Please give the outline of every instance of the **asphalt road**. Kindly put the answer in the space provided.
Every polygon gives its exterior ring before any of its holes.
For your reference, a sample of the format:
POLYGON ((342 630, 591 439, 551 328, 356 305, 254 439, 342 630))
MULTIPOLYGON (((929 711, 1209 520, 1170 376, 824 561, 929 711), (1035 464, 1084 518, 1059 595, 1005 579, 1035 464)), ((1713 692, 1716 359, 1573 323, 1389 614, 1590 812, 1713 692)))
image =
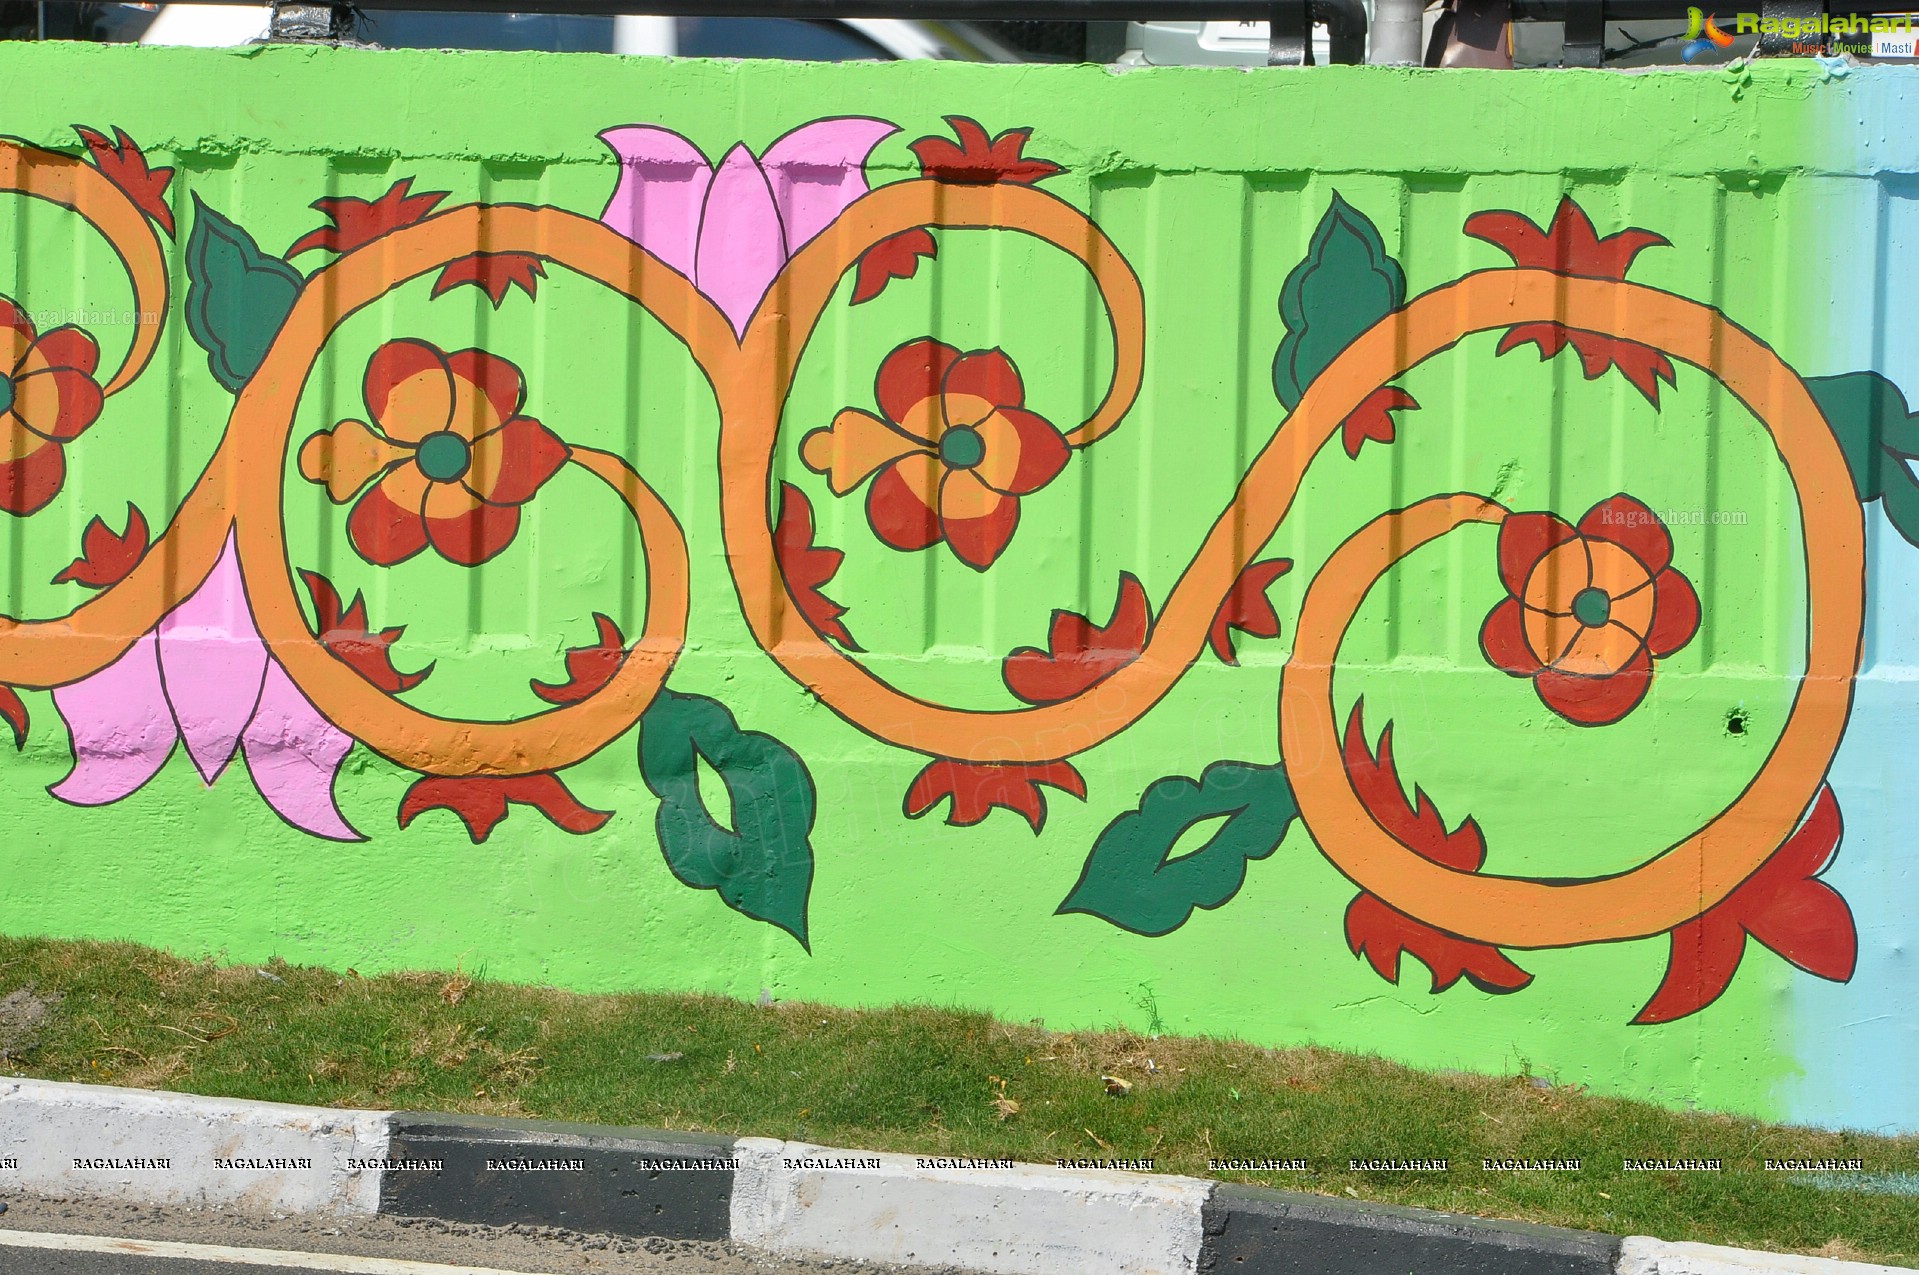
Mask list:
MULTIPOLYGON (((264 1218, 222 1210, 161 1209, 101 1201, 15 1199, 7 1200, 0 1221, 0 1275, 822 1275, 902 1275, 899 1268, 858 1263, 775 1258, 722 1244, 587 1235, 553 1228, 525 1226, 494 1228, 406 1218, 264 1218)), ((919 1266, 912 1275, 968 1275, 960 1270, 931 1271, 919 1266)))

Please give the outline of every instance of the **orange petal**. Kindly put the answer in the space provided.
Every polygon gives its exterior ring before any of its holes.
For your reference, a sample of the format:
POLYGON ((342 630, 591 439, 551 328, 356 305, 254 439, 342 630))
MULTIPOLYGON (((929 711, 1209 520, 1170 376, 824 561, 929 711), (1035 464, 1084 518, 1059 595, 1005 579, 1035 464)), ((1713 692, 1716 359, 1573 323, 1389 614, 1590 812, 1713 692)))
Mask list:
POLYGON ((523 376, 517 366, 510 361, 482 350, 466 349, 447 356, 447 366, 453 376, 456 401, 452 428, 464 431, 463 421, 476 425, 467 437, 477 437, 520 413, 526 396, 523 376), (476 396, 484 402, 473 402, 476 396))
POLYGON ((937 507, 943 519, 972 519, 991 516, 997 512, 1008 497, 986 485, 973 470, 949 470, 942 480, 937 497, 937 507))
POLYGON ((379 481, 379 486, 391 501, 402 507, 416 512, 421 509, 431 483, 415 463, 404 463, 390 468, 379 481))
POLYGON ((430 343, 412 339, 397 339, 384 343, 370 360, 362 388, 372 419, 389 438, 415 444, 427 435, 450 427, 454 411, 454 378, 441 351, 430 343))
POLYGON ((48 444, 48 440, 30 430, 11 411, 0 413, 0 461, 10 461, 30 454, 48 444))
POLYGON ((478 350, 464 350, 448 356, 448 364, 451 375, 452 403, 447 429, 469 441, 500 428, 517 408, 524 395, 518 370, 509 362, 478 350), (504 414, 499 410, 503 402, 509 410, 504 414))
POLYGON ((960 560, 977 570, 984 570, 994 562, 1010 541, 1018 523, 1019 503, 1018 498, 994 492, 965 471, 956 471, 948 477, 941 494, 941 527, 946 541, 960 560), (966 516, 954 510, 978 507, 989 498, 993 503, 976 516, 966 516))
POLYGON ((1605 591, 1616 603, 1635 594, 1652 581, 1652 575, 1637 556, 1613 542, 1603 539, 1586 540, 1586 547, 1591 566, 1591 585, 1605 591))
POLYGON ((475 439, 472 444, 471 466, 463 481, 474 494, 494 504, 515 505, 527 502, 564 465, 572 453, 565 443, 536 419, 518 415, 496 430, 475 439))
POLYGON ((1644 638, 1620 624, 1609 622, 1599 626, 1581 628, 1563 654, 1551 663, 1554 670, 1563 673, 1590 676, 1603 676, 1615 673, 1629 665, 1644 649, 1644 638))
POLYGON ((929 406, 933 409, 928 420, 921 423, 916 416, 913 425, 915 429, 930 428, 935 441, 948 428, 977 426, 997 409, 988 399, 972 395, 945 394, 915 410, 919 413, 929 406))
POLYGON ((872 414, 855 409, 846 409, 837 416, 831 426, 811 432, 801 442, 801 458, 810 470, 827 475, 830 489, 837 495, 845 495, 880 468, 913 452, 923 450, 923 444, 872 414))
POLYGON ((1562 615, 1570 613, 1576 596, 1592 584, 1590 564, 1584 543, 1576 538, 1559 545, 1545 554, 1527 575, 1521 596, 1528 609, 1562 615))
POLYGON ((1557 615, 1528 608, 1523 608, 1523 620, 1526 643, 1542 666, 1555 664, 1581 635, 1586 627, 1570 615, 1557 615))
POLYGON ((1621 493, 1597 504, 1581 518, 1577 528, 1585 537, 1609 542, 1627 551, 1641 562, 1648 576, 1656 574, 1670 564, 1672 547, 1671 537, 1662 520, 1640 501, 1621 493))
POLYGON ((35 328, 28 316, 8 299, 0 296, 0 374, 10 374, 15 371, 35 339, 35 328))
POLYGON ((461 483, 429 481, 420 507, 422 515, 429 521, 463 519, 484 502, 461 483))
POLYGON ((975 426, 985 447, 983 457, 973 471, 984 484, 1009 495, 1025 495, 1037 490, 1055 478, 1069 460, 1071 449, 1057 429, 1037 414, 1015 407, 996 410, 975 426))
POLYGON ((376 433, 365 423, 356 419, 340 421, 333 429, 316 433, 306 440, 299 453, 299 470, 309 481, 325 485, 334 503, 344 503, 383 470, 394 463, 411 456, 411 449, 403 448, 376 433))

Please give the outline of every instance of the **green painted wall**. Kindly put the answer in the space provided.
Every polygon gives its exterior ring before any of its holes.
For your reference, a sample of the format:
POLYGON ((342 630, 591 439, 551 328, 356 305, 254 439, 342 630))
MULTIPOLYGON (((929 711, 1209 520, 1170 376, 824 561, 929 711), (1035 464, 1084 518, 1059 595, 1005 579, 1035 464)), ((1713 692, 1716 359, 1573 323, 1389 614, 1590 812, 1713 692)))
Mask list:
MULTIPOLYGON (((1856 661, 1865 548, 1841 444, 1868 458, 1904 424, 1824 378, 1877 366, 1874 316, 1847 327, 1829 256, 1799 248, 1884 184, 1832 139, 1871 86, 1798 63, 1674 74, 1150 71, 921 65, 812 67, 515 55, 5 46, 4 133, 20 140, 0 204, 0 291, 44 333, 71 317, 99 340, 99 381, 151 339, 152 361, 68 443, 58 495, 0 520, 0 613, 66 627, 0 626, 0 672, 29 719, 24 750, 0 764, 0 928, 373 969, 449 966, 587 990, 672 989, 860 1004, 955 1003, 1066 1028, 1109 1024, 1371 1051, 1425 1066, 1529 1072, 1663 1102, 1789 1117, 1797 1078, 1858 1045, 1795 1035, 1795 1018, 1841 975, 1892 980, 1874 960, 1904 933, 1894 900, 1822 895, 1819 792, 1849 697, 1780 748, 1814 646, 1856 661), (440 719, 530 719, 602 614, 634 641, 675 564, 585 467, 513 453, 538 490, 468 488, 522 510, 516 532, 483 566, 356 536, 307 440, 347 419, 379 419, 362 383, 392 340, 488 351, 524 374, 524 414, 569 446, 624 458, 684 529, 685 637, 627 657, 620 678, 678 651, 662 698, 634 691, 603 747, 556 778, 605 824, 579 833, 518 802, 481 841, 448 808, 527 796, 538 753, 586 737, 541 717, 485 764, 456 727, 403 726, 328 772, 376 691, 307 635, 268 646, 330 726, 264 727, 211 787, 183 748, 124 800, 99 801, 182 722, 215 737, 221 696, 241 696, 271 575, 315 570, 397 637, 392 664, 432 674, 398 699, 440 719), (1776 788, 1720 821, 1688 886, 1598 920, 1574 902, 1480 907, 1485 932, 1442 934, 1403 892, 1354 937, 1410 936, 1396 985, 1352 951, 1343 921, 1360 887, 1340 871, 1332 790, 1407 833, 1356 757, 1282 754, 1278 708, 1306 592, 1342 543, 1381 516, 1456 491, 1484 496, 1483 514, 1389 570, 1352 617, 1324 711, 1339 727, 1362 695, 1369 747, 1390 719, 1399 784, 1484 833, 1484 875, 1532 880, 1530 898, 1642 868, 1732 807, 1772 757, 1776 788), (576 269, 609 260, 643 293, 674 264, 621 249, 615 126, 658 125, 717 162, 738 142, 756 156, 810 120, 882 119, 784 170, 851 206, 801 254, 833 289, 769 441, 740 419, 783 377, 804 287, 776 282, 742 353, 723 317, 677 277, 658 316, 576 269), (1016 531, 950 530, 987 550, 893 548, 872 527, 863 484, 837 495, 801 444, 847 409, 882 415, 874 384, 891 351, 922 336, 1017 364, 1020 395, 947 383, 947 426, 977 426, 994 463, 1025 457, 1016 531), (1664 527, 1621 532, 1665 618, 1636 701, 1599 675, 1619 719, 1599 725, 1489 661, 1481 629, 1530 561, 1522 515, 1580 516, 1625 492, 1664 527), (1042 791, 1003 771, 956 781, 1044 799, 1042 831, 1006 807, 957 827, 958 806, 902 810, 923 768, 961 751, 945 727, 887 734, 849 720, 910 700, 981 713, 1018 708, 1002 659, 1047 644, 1056 609, 1107 621, 1130 572, 1154 617, 1146 652, 1051 715, 982 728, 977 760, 1065 761, 1042 791), (775 545, 783 482, 806 497, 817 543, 845 553, 824 585, 859 652, 820 634, 753 563, 775 545), (445 248, 536 254, 545 273, 499 300, 426 273, 342 317, 349 268, 386 280, 445 248), (124 128, 156 170, 175 234, 102 209, 123 196, 100 169, 54 171, 44 151, 86 156, 74 125, 124 128), (1777 352, 1751 355, 1777 402, 1820 427, 1789 444, 1681 351, 1725 348, 1715 311, 1777 352), (336 199, 375 201, 400 180, 445 196, 428 218, 286 256, 336 199), (936 228, 937 256, 855 305, 859 236, 978 214, 1002 228, 936 228), (1045 218, 1108 237, 1144 300, 1116 329, 1081 263, 1026 231, 1045 218), (119 585, 54 584, 97 514, 117 533, 134 504, 156 543, 119 585), (1280 635, 1235 632, 1231 667, 1204 640, 1239 565, 1291 559, 1266 591, 1280 635), (1333 403, 1372 350, 1417 404, 1369 442, 1333 403), (955 135, 943 116, 1033 132, 1024 153, 1064 168, 1048 176, 915 143, 955 135), (1559 352, 1498 348, 1522 315, 1614 324, 1642 341, 1559 352), (1132 345, 1142 351, 1138 396, 1112 432, 1067 452, 1058 438, 1094 414, 1132 345), (1603 236, 1638 227, 1670 241, 1632 256, 1578 243, 1577 212, 1513 271, 1566 196, 1603 236), (719 818, 696 847, 662 846, 659 796, 695 787, 719 818), (1148 803, 1174 816, 1117 824, 1156 781, 1233 760, 1211 806, 1170 788, 1148 803), (167 651, 234 652, 235 681, 195 707, 167 651), (1465 960, 1483 984, 1514 960, 1533 980, 1503 996, 1464 980, 1435 995, 1420 958, 1465 960), (1323 377, 1289 421, 1273 373, 1288 328, 1309 332, 1301 382, 1323 377), (142 702, 101 669, 158 650, 170 698, 142 702), (247 765, 313 770, 289 789, 310 830, 274 813, 247 765), (1415 367, 1391 360, 1421 322, 1475 330, 1415 367), (449 210, 472 204, 546 206, 529 237, 449 210), (1225 509, 1253 528, 1286 508, 1288 468, 1304 472, 1278 531, 1202 543, 1225 509), (852 661, 898 689, 847 698, 813 674, 852 661), (1657 345, 1677 366, 1654 403, 1608 360, 1641 367, 1657 345), (1728 924, 1760 932, 1728 988, 1715 997, 1728 924), (796 637, 785 671, 748 622, 756 608, 796 637), (167 281, 164 323, 146 321, 128 269, 167 281), (303 380, 302 316, 336 327, 303 380), (1487 210, 1510 210, 1506 244, 1462 232, 1487 210), (1675 926, 1683 949, 1721 954, 1667 978, 1675 926), (1127 678, 1164 696, 1129 727, 1127 678), (1669 1022, 1632 1025, 1665 978, 1669 1022), (1084 872, 1095 912, 1055 914, 1084 872), (328 791, 357 840, 329 839, 323 798, 328 791), (1685 618, 1668 569, 1697 591, 1699 623, 1685 618), (158 641, 119 652, 194 594, 158 641), (232 523, 241 575, 213 568, 232 523), (707 371, 673 332, 694 326, 707 371)), ((699 283, 753 274, 751 158, 707 195, 699 283)), ((641 208, 683 202, 698 168, 650 133, 655 163, 628 166, 641 208)), ((1916 1113, 1887 1098, 1842 1118, 1910 1126, 1916 1113)), ((1422 862, 1462 846, 1406 834, 1422 862)))

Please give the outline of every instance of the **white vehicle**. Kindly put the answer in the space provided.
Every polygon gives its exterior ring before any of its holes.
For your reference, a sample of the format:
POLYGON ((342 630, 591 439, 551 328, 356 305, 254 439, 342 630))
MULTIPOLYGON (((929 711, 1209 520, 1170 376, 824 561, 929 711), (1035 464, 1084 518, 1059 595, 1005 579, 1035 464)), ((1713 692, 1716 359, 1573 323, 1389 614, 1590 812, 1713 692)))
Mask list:
MULTIPOLYGON (((730 58, 773 58, 828 61, 928 59, 1009 62, 1024 60, 1016 52, 974 28, 958 23, 898 20, 804 20, 781 18, 681 17, 454 12, 431 10, 362 10, 356 24, 356 38, 386 48, 529 50, 730 58)), ((241 45, 266 40, 270 13, 268 5, 183 3, 162 5, 138 38, 142 44, 220 47, 241 45)))

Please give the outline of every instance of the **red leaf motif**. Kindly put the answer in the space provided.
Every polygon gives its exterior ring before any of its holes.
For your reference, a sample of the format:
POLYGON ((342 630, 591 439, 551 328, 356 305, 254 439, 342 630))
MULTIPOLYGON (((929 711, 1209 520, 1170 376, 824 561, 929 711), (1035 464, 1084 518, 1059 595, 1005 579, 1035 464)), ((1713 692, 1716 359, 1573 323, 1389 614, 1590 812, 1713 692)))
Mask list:
POLYGON ((1528 343, 1537 343, 1542 361, 1550 359, 1570 344, 1580 358, 1585 378, 1595 381, 1614 365, 1656 408, 1659 403, 1659 380, 1676 385, 1675 370, 1667 356, 1651 347, 1584 330, 1570 329, 1556 323, 1539 322, 1517 325, 1505 333, 1495 351, 1501 355, 1528 343))
POLYGON ((1121 575, 1120 591, 1111 619, 1104 625, 1095 625, 1087 616, 1064 610, 1053 611, 1047 649, 1024 647, 1011 652, 1003 662, 1003 678, 1009 690, 1020 699, 1036 704, 1053 703, 1073 698, 1142 655, 1151 627, 1151 609, 1140 581, 1129 572, 1121 575))
POLYGON ((1031 127, 1010 129, 990 139, 979 122, 964 116, 946 116, 946 121, 953 129, 959 144, 940 136, 927 136, 909 145, 920 161, 924 177, 957 184, 1033 183, 1067 171, 1059 165, 1042 159, 1024 157, 1023 151, 1032 134, 1031 127))
POLYGON ((388 695, 403 693, 420 685, 433 672, 432 662, 415 673, 400 673, 391 660, 391 646, 406 631, 403 625, 372 631, 362 595, 356 592, 350 605, 343 607, 340 595, 328 579, 316 571, 299 571, 316 609, 318 641, 333 655, 388 695))
POLYGON ((466 826, 473 844, 481 844, 508 814, 507 802, 532 806, 559 828, 574 834, 594 833, 608 822, 614 812, 590 809, 579 802, 553 773, 509 777, 425 777, 415 782, 403 797, 397 820, 403 829, 422 813, 436 809, 451 810, 466 826))
POLYGON ((888 237, 859 257, 851 304, 860 304, 875 298, 893 279, 909 279, 916 274, 921 258, 937 258, 937 244, 931 233, 921 227, 888 237))
POLYGON ((1516 266, 1553 271, 1560 274, 1623 281, 1635 256, 1646 247, 1671 245, 1662 235, 1631 227, 1600 239, 1587 213, 1569 196, 1564 196, 1546 231, 1519 213, 1501 210, 1482 212, 1467 218, 1463 233, 1496 245, 1511 256, 1516 266))
POLYGON ((18 694, 12 687, 0 683, 0 720, 4 720, 10 727, 14 736, 17 750, 24 749, 30 722, 28 710, 18 694))
MULTIPOLYGON (((1497 947, 1455 936, 1402 913, 1371 894, 1363 891, 1349 906, 1344 922, 1349 949, 1357 956, 1363 955, 1379 976, 1397 985, 1402 955, 1408 952, 1430 970, 1434 995, 1449 989, 1463 977, 1484 992, 1502 994, 1522 990, 1534 977, 1507 958, 1497 947)), ((1422 790, 1415 788, 1414 801, 1408 802, 1392 759, 1391 722, 1382 730, 1377 757, 1367 748, 1362 701, 1358 701, 1350 713, 1343 740, 1344 764, 1356 796, 1382 828, 1422 857, 1461 871, 1477 871, 1485 860, 1485 843, 1476 822, 1469 818, 1448 833, 1442 815, 1422 790)))
POLYGON ((1431 993, 1445 992, 1463 977, 1484 993, 1507 994, 1524 989, 1534 978, 1493 946, 1459 938, 1402 914, 1369 893, 1360 893, 1349 906, 1345 920, 1348 945, 1354 955, 1364 957, 1380 977, 1394 984, 1399 982, 1401 955, 1409 953, 1427 967, 1432 977, 1431 993))
POLYGON ((1391 754, 1393 725, 1389 722, 1381 733, 1377 757, 1368 749, 1363 717, 1363 699, 1352 708, 1343 738, 1344 760, 1350 783, 1361 803, 1388 833, 1425 858, 1460 871, 1478 871, 1485 859, 1484 838, 1475 821, 1469 818, 1447 833, 1442 816, 1422 789, 1415 788, 1415 803, 1408 803, 1391 754))
MULTIPOLYGON (((1496 211, 1477 213, 1465 222, 1464 233, 1498 246, 1512 257, 1516 266, 1575 276, 1622 281, 1636 255, 1647 247, 1670 245, 1662 235, 1633 227, 1599 239, 1588 215, 1568 196, 1563 198, 1546 231, 1517 212, 1496 211)), ((1587 380, 1597 379, 1615 365, 1656 408, 1659 394, 1658 381, 1675 384, 1674 369, 1667 356, 1650 347, 1552 323, 1528 323, 1509 330, 1498 346, 1499 355, 1531 341, 1539 346, 1542 360, 1552 358, 1570 343, 1579 355, 1587 380)))
POLYGON ((1830 787, 1822 786, 1805 821, 1758 870, 1712 910, 1672 930, 1668 970, 1658 989, 1632 1022, 1636 1025, 1667 1023, 1697 1012, 1714 1002, 1729 986, 1742 959, 1748 934, 1805 972, 1836 982, 1849 982, 1857 962, 1857 935, 1851 912, 1841 894, 1817 877, 1835 858, 1843 830, 1839 807, 1830 787))
POLYGON ((845 553, 837 548, 814 545, 814 514, 806 494, 791 483, 782 483, 780 518, 773 537, 778 566, 803 615, 816 630, 853 652, 864 650, 852 638, 841 618, 848 610, 820 592, 841 566, 845 553))
POLYGON ((82 554, 53 578, 52 583, 76 583, 88 588, 103 589, 121 581, 132 571, 149 547, 149 529, 143 515, 135 505, 128 503, 125 532, 112 532, 101 517, 93 517, 83 531, 82 554))
POLYGON ((952 804, 945 822, 952 826, 972 826, 983 821, 995 806, 1022 814, 1037 835, 1045 822, 1045 799, 1038 785, 1046 784, 1082 800, 1086 797, 1085 780, 1069 762, 982 764, 943 759, 931 763, 920 772, 909 789, 903 806, 907 817, 919 818, 941 801, 951 797, 952 804))
POLYGON ((546 277, 542 260, 529 253, 480 253, 449 264, 441 272, 430 294, 436 298, 456 287, 466 284, 476 285, 484 291, 495 309, 501 306, 510 288, 517 286, 530 298, 536 295, 537 279, 546 277))
POLYGON ((1396 427, 1390 413, 1396 410, 1416 410, 1420 406, 1408 392, 1393 386, 1382 386, 1371 393, 1342 423, 1342 442, 1348 458, 1356 458, 1364 442, 1369 439, 1388 445, 1396 439, 1396 427))
POLYGON ((118 126, 113 130, 116 141, 91 128, 75 125, 74 129, 86 146, 95 164, 145 215, 153 220, 171 237, 176 233, 173 212, 164 197, 175 170, 169 167, 150 168, 139 146, 118 126))
POLYGON ((535 694, 550 703, 565 704, 577 703, 596 693, 609 682, 626 656, 624 637, 618 625, 609 617, 599 613, 593 613, 599 641, 594 645, 569 649, 565 657, 568 680, 563 683, 549 683, 533 680, 530 685, 535 694))
POLYGON ((372 201, 352 196, 322 197, 310 205, 333 222, 333 226, 317 228, 295 242, 284 255, 290 258, 314 249, 323 249, 339 254, 350 252, 385 234, 423 219, 448 195, 445 191, 409 194, 413 177, 397 180, 384 195, 372 201))
POLYGON ((1209 645, 1223 663, 1236 667, 1238 663, 1230 631, 1236 629, 1255 637, 1272 638, 1279 636, 1281 621, 1266 594, 1266 590, 1293 567, 1292 559, 1280 558, 1250 564, 1242 571, 1216 613, 1209 632, 1209 645))

